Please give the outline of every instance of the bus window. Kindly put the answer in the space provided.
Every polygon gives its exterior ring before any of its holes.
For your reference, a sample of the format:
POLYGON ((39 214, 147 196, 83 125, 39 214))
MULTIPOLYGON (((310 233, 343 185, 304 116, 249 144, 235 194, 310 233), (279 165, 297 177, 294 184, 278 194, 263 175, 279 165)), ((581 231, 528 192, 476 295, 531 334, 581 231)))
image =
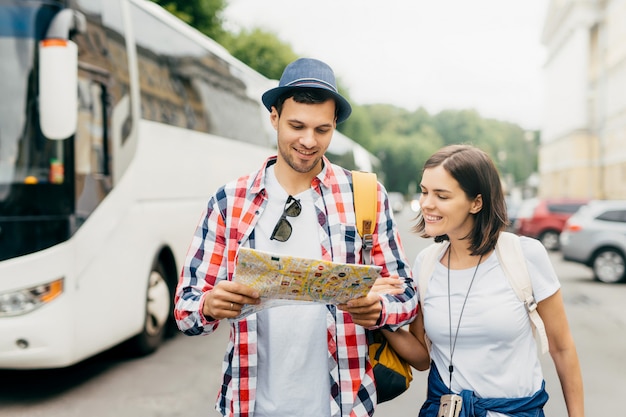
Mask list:
MULTIPOLYGON (((76 221, 79 226, 96 208, 112 188, 114 183, 114 168, 119 151, 130 136, 132 125, 130 109, 129 77, 128 64, 119 2, 113 1, 92 2, 78 1, 77 9, 85 15, 87 20, 87 31, 83 34, 77 35, 75 40, 79 47, 78 92, 79 101, 77 130, 74 140, 74 156, 76 211, 76 221), (113 120, 114 116, 121 116, 122 120, 113 120), (126 111, 115 111, 123 106, 126 111)), ((120 178, 125 166, 116 173, 115 178, 120 178)))
POLYGON ((141 101, 142 117, 149 120, 212 134, 241 141, 267 146, 274 142, 266 126, 268 115, 258 106, 258 97, 251 97, 246 82, 230 64, 223 59, 204 47, 203 43, 189 38, 174 27, 165 25, 158 18, 131 4, 133 27, 142 28, 134 33, 136 38, 141 91, 141 101))

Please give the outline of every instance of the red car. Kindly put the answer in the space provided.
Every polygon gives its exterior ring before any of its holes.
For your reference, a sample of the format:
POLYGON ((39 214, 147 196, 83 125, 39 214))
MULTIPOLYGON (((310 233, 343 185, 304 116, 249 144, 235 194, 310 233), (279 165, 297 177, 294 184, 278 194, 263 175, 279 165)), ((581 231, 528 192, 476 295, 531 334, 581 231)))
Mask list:
POLYGON ((514 230, 517 234, 539 239, 548 250, 555 250, 559 249, 559 237, 567 219, 573 215, 579 208, 587 203, 590 199, 576 199, 560 198, 540 199, 534 198, 523 201, 517 213, 517 217, 514 224, 514 230))

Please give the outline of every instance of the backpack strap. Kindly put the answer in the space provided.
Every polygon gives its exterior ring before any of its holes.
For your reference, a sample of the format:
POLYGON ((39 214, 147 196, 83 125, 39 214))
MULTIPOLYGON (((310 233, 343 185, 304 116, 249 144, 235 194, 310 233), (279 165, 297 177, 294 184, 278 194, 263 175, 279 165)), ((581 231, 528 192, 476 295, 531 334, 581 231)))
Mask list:
POLYGON ((363 264, 369 265, 371 262, 371 252, 373 245, 373 237, 377 208, 377 196, 378 192, 377 181, 377 177, 375 173, 352 170, 354 204, 357 230, 363 241, 363 264))
POLYGON ((525 257, 521 247, 519 236, 508 232, 502 232, 499 237, 496 247, 496 252, 501 266, 511 285, 518 297, 524 304, 529 315, 533 329, 533 333, 540 342, 542 353, 548 352, 549 348, 547 336, 544 324, 537 310, 537 303, 534 297, 525 257))
MULTIPOLYGON (((424 298, 427 290, 429 280, 433 273, 437 263, 441 256, 449 246, 449 241, 444 241, 446 242, 434 243, 428 246, 424 251, 424 255, 421 261, 418 279, 417 283, 421 309, 423 309, 424 298)), ((425 333, 424 335, 426 345, 429 352, 431 347, 431 342, 425 333)))
POLYGON ((439 243, 434 243, 428 246, 424 251, 424 255, 420 264, 420 267, 418 281, 418 290, 421 304, 423 304, 429 280, 433 273, 440 256, 444 253, 450 243, 446 241, 439 243))

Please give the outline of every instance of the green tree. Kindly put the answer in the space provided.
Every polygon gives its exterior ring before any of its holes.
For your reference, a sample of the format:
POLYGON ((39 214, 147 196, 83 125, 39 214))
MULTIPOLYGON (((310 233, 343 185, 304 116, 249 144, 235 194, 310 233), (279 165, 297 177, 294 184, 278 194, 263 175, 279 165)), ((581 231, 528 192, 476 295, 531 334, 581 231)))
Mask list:
POLYGON ((388 132, 377 137, 375 153, 381 162, 380 171, 386 187, 389 191, 398 191, 406 195, 414 190, 421 179, 421 171, 424 163, 428 157, 443 145, 443 140, 432 127, 427 126, 409 135, 400 135, 388 132))
POLYGON ((286 65, 299 57, 289 44, 282 41, 273 33, 257 28, 250 30, 242 30, 236 34, 228 34, 222 38, 222 45, 235 57, 268 78, 273 79, 279 79, 286 65))
POLYGON ((338 125, 337 128, 339 130, 348 137, 352 139, 371 152, 375 148, 374 139, 376 132, 368 111, 365 107, 353 104, 352 105, 352 114, 346 121, 338 125))
POLYGON ((152 0, 179 18, 219 43, 226 32, 223 30, 223 22, 221 15, 227 4, 226 0, 152 0))
POLYGON ((471 144, 485 150, 494 160, 503 178, 509 182, 518 183, 525 181, 537 167, 537 141, 531 132, 526 132, 517 125, 497 120, 483 118, 474 110, 445 110, 433 116, 422 108, 412 112, 387 104, 356 106, 355 119, 346 121, 344 133, 355 140, 379 158, 381 162, 380 173, 386 180, 386 185, 390 191, 399 191, 405 193, 412 190, 412 186, 421 180, 421 169, 426 159, 439 148, 445 145, 461 143, 471 144))
POLYGON ((517 183, 525 180, 536 170, 537 150, 531 132, 526 132, 518 125, 503 121, 492 119, 484 119, 474 110, 446 110, 441 112, 434 117, 434 124, 438 131, 444 139, 445 144, 462 143, 470 143, 482 149, 492 157, 502 175, 517 183))
POLYGON ((484 136, 481 124, 482 119, 478 113, 474 110, 444 110, 434 116, 433 120, 435 127, 444 140, 444 145, 464 143, 476 145, 480 138, 484 136))

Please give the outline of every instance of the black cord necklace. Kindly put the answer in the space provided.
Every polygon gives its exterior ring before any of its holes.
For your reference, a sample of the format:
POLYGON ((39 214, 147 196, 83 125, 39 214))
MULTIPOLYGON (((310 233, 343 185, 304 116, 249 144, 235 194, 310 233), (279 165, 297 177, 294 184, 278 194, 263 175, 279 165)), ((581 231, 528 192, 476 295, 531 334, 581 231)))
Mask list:
POLYGON ((463 303, 459 317, 456 331, 454 337, 454 342, 452 338, 452 328, 451 305, 450 282, 450 270, 451 248, 451 244, 448 249, 447 270, 448 292, 449 323, 450 356, 449 373, 449 390, 451 393, 452 377, 454 369, 452 360, 456 345, 461 320, 468 297, 474 281, 483 256, 481 255, 476 266, 463 303))

